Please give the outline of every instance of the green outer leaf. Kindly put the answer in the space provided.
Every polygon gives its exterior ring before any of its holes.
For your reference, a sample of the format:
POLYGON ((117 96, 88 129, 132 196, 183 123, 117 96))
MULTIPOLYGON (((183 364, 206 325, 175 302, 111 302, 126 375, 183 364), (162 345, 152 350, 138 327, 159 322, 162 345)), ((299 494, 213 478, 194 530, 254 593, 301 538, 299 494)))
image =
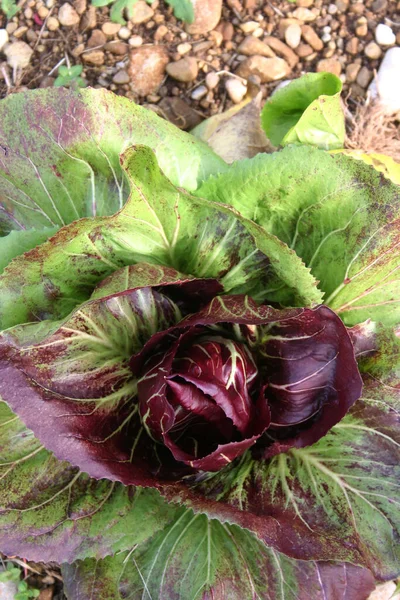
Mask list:
POLYGON ((373 579, 369 572, 349 564, 322 563, 295 561, 265 546, 247 530, 210 520, 204 515, 194 515, 190 510, 178 509, 174 520, 148 542, 128 552, 119 554, 99 562, 91 560, 62 566, 62 570, 67 597, 71 600, 88 600, 90 592, 97 600, 121 600, 126 597, 132 600, 205 600, 210 598, 216 600, 332 600, 339 597, 343 600, 365 600, 374 586, 373 579))
POLYGON ((166 504, 156 490, 128 487, 106 480, 95 481, 69 464, 55 459, 0 399, 0 549, 7 555, 19 555, 35 561, 72 561, 78 558, 94 557, 101 558, 118 550, 129 548, 148 539, 159 529, 163 528, 174 516, 176 509, 166 504))
POLYGON ((370 318, 389 327, 397 326, 400 321, 400 224, 400 188, 387 180, 373 168, 363 163, 341 155, 333 155, 308 147, 290 147, 274 154, 257 156, 253 159, 237 163, 226 173, 205 182, 195 194, 229 204, 283 241, 301 257, 319 282, 319 287, 324 293, 324 302, 334 309, 349 327, 370 318))
POLYGON ((309 144, 325 149, 343 148, 345 133, 344 115, 341 107, 340 94, 342 87, 342 83, 339 78, 330 73, 322 73, 310 73, 292 81, 291 83, 274 93, 264 106, 262 113, 262 125, 268 137, 274 145, 303 144, 309 144))
POLYGON ((133 144, 146 144, 154 150, 161 167, 174 184, 193 190, 207 176, 224 170, 226 164, 204 144, 147 110, 122 97, 103 90, 88 89, 77 91, 57 88, 47 88, 9 96, 0 102, 0 236, 13 229, 61 226, 81 217, 97 215, 109 215, 120 209, 126 200, 129 190, 119 162, 119 154, 133 144))
POLYGON ((339 152, 354 159, 363 161, 367 164, 371 165, 378 171, 382 173, 395 184, 400 185, 400 164, 391 157, 380 153, 367 153, 359 149, 352 150, 348 149, 344 149, 340 150, 335 150, 331 152, 334 154, 339 152))
POLYGON ((55 234, 58 228, 47 228, 49 229, 37 230, 28 230, 12 231, 6 236, 0 238, 0 274, 12 259, 28 251, 47 240, 51 236, 55 234))
MULTIPOLYGON (((205 493, 209 499, 219 500, 221 508, 219 516, 223 518, 222 501, 258 515, 267 514, 282 523, 291 522, 294 530, 301 526, 303 548, 312 547, 321 531, 325 537, 325 552, 319 553, 319 558, 334 557, 354 561, 354 550, 359 553, 358 561, 372 570, 378 579, 396 578, 400 572, 400 503, 399 498, 400 482, 400 390, 366 376, 362 400, 357 402, 346 417, 318 442, 312 446, 276 456, 270 461, 254 461, 247 455, 234 465, 216 474, 211 474, 195 487, 195 493, 205 493)), ((200 504, 192 494, 198 511, 200 504)), ((201 504, 207 510, 205 501, 201 504)), ((214 509, 213 516, 218 516, 214 509)))
POLYGON ((0 277, 0 328, 40 319, 58 319, 64 317, 78 304, 87 300, 98 282, 123 266, 140 262, 148 262, 173 267, 178 271, 200 277, 220 278, 227 293, 247 293, 261 300, 276 297, 275 290, 290 304, 308 304, 320 301, 320 296, 312 277, 294 252, 289 250, 284 243, 230 209, 210 201, 195 198, 173 186, 160 171, 153 154, 147 147, 138 147, 135 152, 132 148, 124 154, 124 166, 128 173, 132 189, 130 200, 114 217, 80 220, 60 230, 52 240, 11 263, 0 277))
POLYGON ((167 4, 173 7, 175 17, 188 23, 193 23, 195 15, 194 14, 194 9, 191 0, 166 0, 167 4))

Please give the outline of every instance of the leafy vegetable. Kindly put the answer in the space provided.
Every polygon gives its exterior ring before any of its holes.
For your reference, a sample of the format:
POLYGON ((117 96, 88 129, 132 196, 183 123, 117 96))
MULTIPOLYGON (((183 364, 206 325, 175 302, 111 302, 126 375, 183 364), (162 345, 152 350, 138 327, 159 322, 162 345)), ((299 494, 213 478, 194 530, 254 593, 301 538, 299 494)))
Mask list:
MULTIPOLYGON (((365 161, 299 145, 228 166, 207 147, 144 110, 102 91, 56 89, 11 96, 0 104, 0 550, 6 554, 62 563, 69 600, 159 598, 164 600, 267 599, 367 600, 374 581, 396 578, 400 572, 398 480, 400 437, 399 188, 390 179, 397 174, 390 164, 381 174, 365 161)), ((305 139, 312 139, 309 120, 305 139)))
POLYGON ((275 146, 293 144, 308 144, 326 149, 342 148, 344 144, 345 130, 344 116, 341 106, 340 95, 342 84, 339 78, 332 74, 323 72, 324 73, 309 73, 299 79, 293 80, 290 84, 278 90, 269 98, 262 111, 262 125, 268 137, 275 146))

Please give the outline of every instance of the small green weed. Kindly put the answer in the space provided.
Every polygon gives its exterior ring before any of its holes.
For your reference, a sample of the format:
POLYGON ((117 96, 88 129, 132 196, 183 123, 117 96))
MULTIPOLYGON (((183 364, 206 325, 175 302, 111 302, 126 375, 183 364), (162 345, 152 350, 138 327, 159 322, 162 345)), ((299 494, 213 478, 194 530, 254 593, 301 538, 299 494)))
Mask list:
POLYGON ((82 65, 77 65, 71 66, 61 65, 58 70, 58 76, 54 82, 54 87, 61 87, 82 88, 87 86, 87 82, 80 76, 83 69, 82 65))
POLYGON ((17 567, 11 562, 8 562, 6 566, 4 571, 0 572, 0 582, 14 582, 17 586, 17 592, 15 596, 14 595, 15 600, 31 600, 38 597, 40 594, 39 590, 29 588, 27 582, 20 579, 21 574, 21 570, 17 567))

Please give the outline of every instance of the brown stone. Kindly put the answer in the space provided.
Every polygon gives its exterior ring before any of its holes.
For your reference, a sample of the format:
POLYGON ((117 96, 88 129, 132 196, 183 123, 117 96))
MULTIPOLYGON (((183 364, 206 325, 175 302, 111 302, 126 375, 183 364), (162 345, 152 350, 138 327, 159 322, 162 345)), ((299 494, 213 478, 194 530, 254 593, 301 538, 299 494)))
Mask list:
POLYGON ((167 73, 174 79, 178 81, 185 82, 190 82, 196 79, 198 72, 198 65, 196 60, 194 57, 187 56, 175 62, 169 63, 166 68, 167 73))
POLYGON ((97 29, 96 29, 92 31, 92 32, 89 39, 88 38, 87 46, 88 48, 92 48, 104 45, 107 41, 107 39, 105 35, 101 30, 97 29))
POLYGON ((74 0, 73 5, 77 13, 81 16, 87 9, 87 0, 74 0))
POLYGON ((67 27, 71 27, 78 24, 80 20, 79 16, 75 9, 67 1, 59 8, 58 15, 58 19, 61 25, 67 27))
POLYGON ((137 24, 145 23, 149 21, 154 16, 154 11, 148 3, 143 0, 139 0, 139 1, 135 3, 132 7, 131 12, 131 19, 132 23, 137 24))
POLYGON ((238 48, 238 53, 248 56, 259 55, 272 58, 276 56, 272 49, 266 44, 257 38, 253 36, 247 36, 241 43, 238 48))
POLYGON ((359 73, 361 66, 360 64, 354 63, 350 63, 346 68, 346 81, 349 83, 356 81, 358 73, 359 73))
POLYGON ((318 62, 317 67, 317 72, 328 72, 332 73, 338 77, 341 73, 341 68, 342 70, 341 64, 338 59, 333 58, 329 58, 327 59, 323 59, 318 62))
POLYGON ((129 49, 129 45, 128 44, 121 41, 110 41, 105 45, 105 49, 115 55, 126 55, 129 49))
POLYGON ((193 23, 186 25, 186 30, 191 34, 204 34, 214 29, 217 25, 221 17, 222 4, 222 0, 202 0, 201 2, 197 1, 194 5, 194 9, 195 17, 193 23))
POLYGON ((127 69, 131 80, 132 89, 139 95, 146 96, 158 90, 163 80, 165 73, 165 69, 168 63, 168 54, 165 48, 161 46, 147 45, 149 46, 142 46, 132 51, 130 55, 130 63, 127 69))
POLYGON ((301 43, 296 49, 296 53, 300 58, 304 58, 311 55, 314 52, 312 48, 307 44, 301 43))
POLYGON ((356 80, 358 85, 359 85, 363 88, 366 88, 370 82, 372 78, 373 74, 372 73, 368 68, 364 66, 360 70, 357 76, 356 80))
POLYGON ((82 59, 85 63, 93 65, 100 66, 104 64, 104 62, 105 56, 103 51, 101 50, 93 50, 89 52, 82 53, 82 59))
POLYGON ((271 58, 256 55, 247 59, 240 64, 236 71, 236 74, 246 79, 251 75, 255 75, 259 77, 262 83, 265 83, 285 78, 290 74, 290 66, 282 59, 277 57, 271 58))
POLYGON ((80 20, 80 24, 79 27, 81 31, 85 31, 89 29, 93 29, 96 27, 97 23, 96 8, 92 5, 88 7, 88 8, 82 16, 80 20))
POLYGON ((302 36, 307 43, 316 51, 321 51, 324 45, 322 41, 310 25, 302 25, 302 36))
POLYGON ((221 32, 224 41, 231 41, 234 35, 234 28, 231 22, 221 21, 218 25, 216 29, 216 31, 217 31, 221 32))
POLYGON ((267 45, 271 48, 287 62, 292 69, 299 62, 299 58, 292 49, 287 46, 287 45, 277 38, 272 36, 266 36, 264 40, 267 45))
POLYGON ((352 55, 356 55, 358 54, 359 46, 359 39, 356 37, 352 37, 346 44, 346 52, 352 55))

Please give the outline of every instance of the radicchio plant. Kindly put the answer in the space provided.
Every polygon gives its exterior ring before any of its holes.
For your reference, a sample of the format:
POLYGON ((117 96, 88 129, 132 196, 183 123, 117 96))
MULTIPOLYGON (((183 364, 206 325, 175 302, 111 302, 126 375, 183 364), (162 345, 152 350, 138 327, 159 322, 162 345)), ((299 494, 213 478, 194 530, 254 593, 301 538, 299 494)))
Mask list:
POLYGON ((365 162, 306 146, 296 146, 229 166, 199 141, 126 100, 98 90, 71 91, 59 89, 18 94, 0 103, 0 498, 0 550, 7 554, 62 563, 67 596, 74 600, 94 598, 233 599, 365 600, 376 581, 399 575, 397 473, 399 441, 400 207, 399 188, 365 162))

